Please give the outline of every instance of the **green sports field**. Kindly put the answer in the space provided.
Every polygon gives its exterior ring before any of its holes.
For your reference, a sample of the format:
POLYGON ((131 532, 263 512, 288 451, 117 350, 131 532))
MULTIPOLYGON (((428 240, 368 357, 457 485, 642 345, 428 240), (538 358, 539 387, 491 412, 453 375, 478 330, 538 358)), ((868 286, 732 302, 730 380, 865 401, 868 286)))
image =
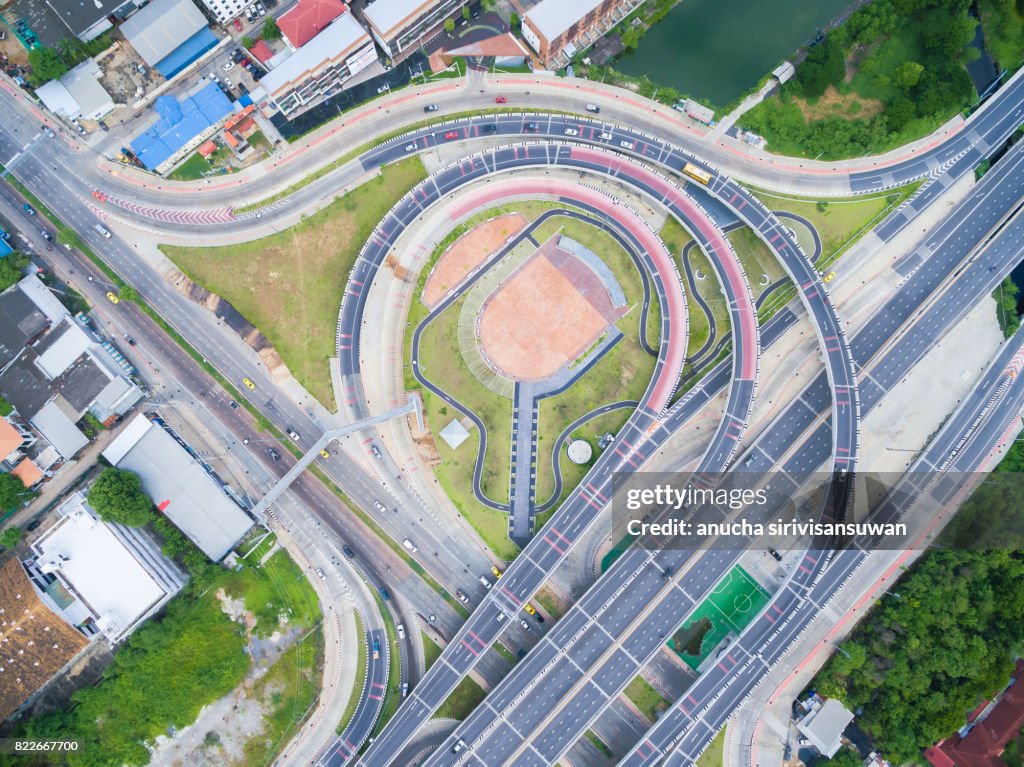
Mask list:
POLYGON ((680 657, 695 670, 730 632, 738 635, 769 601, 770 595, 738 564, 717 584, 712 592, 675 634, 669 644, 680 657))

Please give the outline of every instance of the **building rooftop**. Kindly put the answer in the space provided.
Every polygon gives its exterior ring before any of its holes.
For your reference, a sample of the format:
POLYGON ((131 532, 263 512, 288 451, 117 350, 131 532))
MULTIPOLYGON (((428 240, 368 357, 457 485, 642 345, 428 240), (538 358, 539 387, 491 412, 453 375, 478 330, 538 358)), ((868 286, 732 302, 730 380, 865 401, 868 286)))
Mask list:
POLYGON ((48 319, 21 290, 13 287, 0 294, 0 368, 11 361, 26 344, 41 334, 49 325, 48 319))
POLYGON ((138 622, 180 589, 185 579, 157 550, 156 545, 139 531, 101 521, 87 503, 84 495, 78 491, 57 508, 62 518, 32 545, 36 566, 43 574, 54 575, 62 582, 66 591, 81 603, 80 608, 115 642, 131 630, 138 622), (166 582, 163 575, 171 573, 171 582, 166 582))
POLYGON ((272 58, 274 54, 262 39, 257 41, 249 50, 252 55, 259 61, 265 64, 272 58))
POLYGON ((31 459, 26 457, 19 462, 11 472, 12 475, 18 477, 26 488, 31 488, 44 477, 44 473, 31 459))
POLYGON ((45 284, 34 274, 29 274, 18 283, 19 290, 55 325, 64 318, 70 315, 69 311, 45 284))
POLYGON ((439 0, 377 0, 366 6, 363 10, 364 17, 385 40, 389 40, 398 34, 414 20, 431 8, 438 5, 439 0))
POLYGON ((0 462, 20 448, 25 439, 19 430, 14 427, 4 418, 0 418, 0 462))
POLYGON ((38 357, 36 364, 50 378, 55 378, 61 374, 89 349, 93 341, 89 334, 76 322, 68 316, 48 332, 35 347, 38 357))
POLYGON ((297 4, 278 19, 278 25, 285 38, 296 48, 300 48, 325 29, 329 24, 348 10, 347 6, 340 0, 300 0, 297 4))
POLYGON ((43 437, 66 459, 71 458, 88 444, 88 439, 77 427, 74 421, 65 414, 56 401, 50 401, 44 406, 31 418, 30 422, 43 437))
POLYGON ((116 105, 99 80, 101 73, 97 64, 90 58, 80 64, 57 80, 52 80, 37 89, 37 94, 51 111, 69 118, 84 117, 88 119, 95 119, 104 115, 113 110, 116 105))
POLYGON ((22 351, 19 357, 0 373, 0 392, 24 418, 29 419, 37 413, 53 395, 50 383, 35 364, 37 356, 33 349, 27 348, 22 351))
POLYGON ((155 67, 178 48, 207 26, 207 20, 191 0, 155 0, 132 16, 120 26, 120 31, 148 65, 155 67))
POLYGON ((102 2, 98 0, 47 0, 47 4, 73 34, 77 36, 86 32, 122 7, 128 4, 128 0, 117 0, 102 2))
POLYGON ((342 58, 347 54, 352 53, 371 42, 368 34, 349 12, 341 16, 325 30, 316 36, 261 79, 260 84, 268 94, 273 94, 295 82, 303 80, 307 75, 315 71, 326 61, 342 58))
POLYGON ((576 0, 569 2, 562 0, 543 0, 531 8, 525 15, 537 28, 546 39, 552 41, 567 30, 575 23, 600 5, 603 0, 576 0))
POLYGON ((218 122, 232 111, 231 103, 216 83, 210 83, 195 93, 180 100, 171 95, 163 95, 157 98, 153 107, 159 116, 158 121, 132 141, 132 149, 147 168, 154 169, 170 158, 190 141, 218 122))
POLYGON ((841 745, 840 735, 854 718, 854 714, 844 707, 841 702, 831 697, 820 707, 808 713, 798 725, 798 730, 807 737, 820 753, 830 758, 838 751, 841 745))
POLYGON ((465 428, 458 420, 453 418, 444 428, 440 433, 441 438, 453 449, 457 448, 469 437, 469 433, 465 428))
POLYGON ((63 621, 44 605, 17 558, 11 558, 0 569, 0 718, 5 719, 18 709, 23 702, 40 688, 87 644, 86 639, 77 631, 63 621))
POLYGON ((214 561, 222 559, 254 523, 226 494, 221 485, 194 456, 165 429, 142 414, 135 416, 102 453, 113 466, 138 473, 146 491, 160 510, 185 534, 214 561))

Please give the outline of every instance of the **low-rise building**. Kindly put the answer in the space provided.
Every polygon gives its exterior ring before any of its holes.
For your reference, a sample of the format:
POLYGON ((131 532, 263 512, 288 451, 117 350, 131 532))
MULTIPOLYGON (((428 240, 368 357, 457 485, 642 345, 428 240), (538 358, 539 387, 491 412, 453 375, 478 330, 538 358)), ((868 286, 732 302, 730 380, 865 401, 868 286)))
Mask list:
POLYGON ((855 715, 844 707, 841 702, 833 698, 829 698, 822 703, 814 702, 809 713, 798 723, 797 728, 821 754, 829 758, 833 757, 838 751, 841 746, 841 737, 843 732, 853 719, 855 715))
POLYGON ((95 60, 90 58, 80 64, 57 80, 51 80, 36 90, 36 94, 51 112, 66 119, 79 118, 96 121, 115 109, 115 103, 100 81, 102 73, 95 60))
POLYGON ((362 13, 370 33, 390 59, 399 59, 405 54, 422 46, 442 30, 444 21, 458 13, 468 0, 378 0, 366 4, 362 13))
POLYGON ((88 504, 83 493, 77 491, 56 509, 61 518, 31 545, 33 556, 23 563, 44 604, 87 638, 103 634, 112 643, 120 642, 160 609, 182 588, 186 581, 184 574, 162 554, 156 543, 142 530, 102 521, 88 504))
POLYGON ((135 0, 116 0, 104 3, 97 0, 90 2, 77 2, 73 0, 46 0, 46 4, 73 35, 83 41, 92 40, 112 28, 111 19, 122 19, 135 10, 138 4, 135 0))
POLYGON ((280 30, 285 40, 293 50, 297 50, 314 38, 340 16, 348 11, 348 7, 340 0, 300 0, 297 4, 279 17, 277 21, 280 30))
POLYGON ((226 25, 242 13, 243 13, 246 7, 252 4, 252 0, 200 0, 214 18, 222 25, 226 25))
POLYGON ((644 0, 578 0, 572 3, 561 0, 543 0, 527 10, 516 0, 512 1, 522 19, 521 33, 528 44, 538 55, 545 68, 557 68, 562 66, 578 53, 595 44, 599 39, 644 0))
POLYGON ((213 561, 220 561, 255 523, 234 499, 234 494, 209 466, 200 460, 192 449, 154 414, 136 415, 102 453, 111 465, 138 474, 144 489, 159 510, 213 561))
POLYGON ((154 0, 121 25, 120 31, 147 64, 151 66, 167 79, 172 78, 218 44, 219 40, 209 27, 206 18, 191 0, 154 0))
POLYGON ((58 617, 43 601, 29 579, 21 563, 15 558, 11 558, 0 569, 0 720, 8 718, 48 682, 51 677, 71 662, 88 643, 87 638, 58 617))
POLYGON ((373 63, 377 57, 372 40, 350 12, 346 12, 285 59, 276 64, 260 82, 261 89, 275 106, 288 116, 301 112, 339 89, 355 74, 373 63))

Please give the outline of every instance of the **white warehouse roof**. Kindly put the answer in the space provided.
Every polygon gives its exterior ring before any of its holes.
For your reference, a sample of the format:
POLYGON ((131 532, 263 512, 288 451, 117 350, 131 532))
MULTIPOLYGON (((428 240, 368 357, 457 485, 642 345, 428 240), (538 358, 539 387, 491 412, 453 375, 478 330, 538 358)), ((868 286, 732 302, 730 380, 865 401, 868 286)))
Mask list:
POLYGON ((166 57, 203 28, 207 26, 207 20, 191 0, 154 0, 132 16, 120 26, 120 31, 148 65, 155 66, 166 57))
POLYGON ((602 0, 574 0, 570 2, 563 0, 543 0, 527 12, 526 16, 550 42, 563 33, 575 23, 601 4, 602 0))
POLYGON ((261 79, 260 84, 268 94, 275 94, 283 87, 302 80, 310 73, 317 71, 324 62, 335 58, 346 52, 353 53, 359 48, 371 42, 369 35, 353 17, 350 12, 346 12, 269 72, 261 79))
POLYGON ((103 455, 111 464, 139 475, 144 489, 158 508, 212 560, 220 561, 253 525, 253 520, 225 494, 223 489, 198 460, 165 429, 139 413, 104 451, 103 455))

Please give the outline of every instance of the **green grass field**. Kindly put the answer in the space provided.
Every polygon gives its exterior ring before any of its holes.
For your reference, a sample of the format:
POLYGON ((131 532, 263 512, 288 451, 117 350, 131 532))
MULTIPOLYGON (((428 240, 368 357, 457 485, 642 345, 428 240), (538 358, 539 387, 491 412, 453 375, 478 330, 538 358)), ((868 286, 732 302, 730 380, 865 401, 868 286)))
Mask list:
POLYGON ((715 737, 708 747, 698 758, 696 762, 696 767, 723 767, 724 761, 725 728, 723 728, 715 737))
POLYGON ((730 632, 738 634, 769 601, 770 595, 738 564, 721 581, 675 634, 669 644, 679 656, 683 660, 695 670, 730 632))
POLYGON ((655 721, 659 713, 667 709, 669 702, 649 683, 641 675, 637 675, 626 688, 624 693, 633 703, 651 722, 655 721))
POLYGON ((438 644, 425 633, 421 632, 424 654, 424 661, 425 669, 429 669, 433 664, 441 655, 442 649, 438 644))
POLYGON ((342 291, 360 248, 388 209, 426 174, 418 156, 385 167, 379 175, 287 230, 249 243, 207 248, 164 245, 160 249, 194 281, 228 301, 268 338, 294 376, 331 411, 335 409, 327 359, 335 355, 335 330, 342 291))
POLYGON ((463 678, 449 696, 436 711, 433 718, 448 718, 462 721, 477 706, 482 702, 486 694, 483 688, 469 676, 463 678))
POLYGON ((336 732, 340 733, 344 731, 355 712, 361 697, 361 693, 365 683, 367 668, 367 650, 363 623, 358 613, 354 613, 357 640, 355 650, 357 654, 356 669, 356 677, 344 712, 336 728, 336 732))

